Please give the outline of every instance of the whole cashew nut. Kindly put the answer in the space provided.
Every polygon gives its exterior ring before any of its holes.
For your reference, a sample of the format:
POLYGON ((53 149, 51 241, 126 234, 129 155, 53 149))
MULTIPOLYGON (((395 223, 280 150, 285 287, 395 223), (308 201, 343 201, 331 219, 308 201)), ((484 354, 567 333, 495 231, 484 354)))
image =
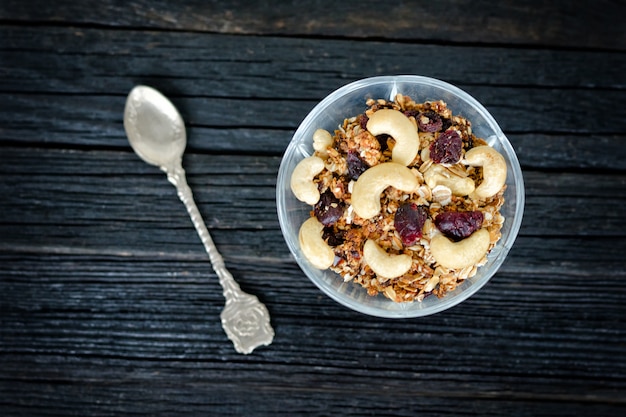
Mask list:
POLYGON ((412 265, 412 257, 405 254, 394 255, 388 253, 374 241, 368 239, 365 244, 363 250, 363 256, 364 260, 377 275, 381 277, 390 279, 398 277, 408 272, 412 265))
POLYGON ((464 196, 472 193, 475 189, 474 181, 468 177, 461 177, 452 173, 442 165, 436 164, 432 164, 424 173, 424 179, 427 185, 433 189, 438 186, 444 186, 450 189, 453 195, 460 196, 464 196))
POLYGON ((452 269, 458 269, 477 264, 483 258, 487 252, 490 244, 490 236, 488 230, 483 228, 475 232, 470 236, 458 242, 453 242, 442 234, 438 234, 431 239, 430 246, 430 250, 434 258, 441 266, 452 269))
POLYGON ((474 191, 470 196, 471 198, 478 199, 488 198, 496 194, 501 190, 505 183, 507 174, 507 169, 505 159, 500 153, 490 146, 479 146, 469 150, 465 155, 466 162, 471 166, 482 166, 483 170, 483 181, 474 191))
POLYGON ((364 219, 369 219, 377 215, 381 211, 380 195, 387 187, 392 186, 402 191, 408 192, 412 192, 419 186, 419 182, 410 169, 403 165, 393 162, 386 162, 372 167, 366 170, 357 180, 354 184, 351 198, 351 202, 355 213, 364 219))
POLYGON ((333 139, 331 134, 327 130, 319 128, 315 131, 313 135, 313 146, 314 150, 318 152, 325 159, 328 155, 327 148, 333 144, 333 139))
POLYGON ((382 109, 375 112, 370 116, 366 126, 368 131, 375 136, 382 134, 387 134, 393 137, 396 143, 392 151, 392 161, 407 166, 412 162, 418 153, 420 142, 416 126, 401 112, 397 110, 387 109, 382 109))
POLYGON ((291 177, 290 185, 293 193, 297 199, 310 205, 314 205, 319 201, 320 195, 317 185, 313 182, 313 178, 324 169, 324 161, 320 158, 316 156, 311 156, 300 161, 295 167, 291 177))
POLYGON ((314 266, 319 269, 327 269, 333 264, 335 256, 332 249, 322 238, 323 225, 315 217, 311 217, 301 225, 299 232, 299 241, 302 252, 306 259, 314 266))

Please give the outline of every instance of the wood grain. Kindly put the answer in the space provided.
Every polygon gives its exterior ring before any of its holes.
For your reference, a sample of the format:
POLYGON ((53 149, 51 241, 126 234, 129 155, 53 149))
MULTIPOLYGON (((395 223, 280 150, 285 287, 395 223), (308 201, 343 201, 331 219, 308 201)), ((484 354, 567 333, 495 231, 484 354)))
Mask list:
POLYGON ((563 0, 549 2, 535 1, 518 2, 511 0, 501 1, 496 4, 486 0, 473 1, 453 0, 442 2, 412 2, 387 5, 365 1, 317 1, 303 5, 280 2, 269 7, 263 2, 235 1, 230 2, 190 0, 177 2, 177 8, 162 0, 136 0, 131 3, 115 2, 93 4, 60 0, 53 5, 44 1, 26 3, 14 0, 5 0, 0 11, 0 19, 9 22, 35 22, 69 25, 84 24, 110 27, 143 28, 236 34, 396 39, 406 41, 416 41, 548 46, 575 48, 603 48, 625 51, 626 37, 621 29, 621 18, 626 12, 623 2, 608 0, 586 0, 573 3, 563 0))
POLYGON ((501 47, 437 45, 429 44, 333 39, 323 40, 277 37, 255 37, 177 32, 153 32, 66 27, 47 27, 47 37, 41 39, 37 27, 0 26, 0 34, 4 40, 0 48, 4 62, 0 64, 11 69, 1 79, 0 89, 12 91, 93 92, 105 93, 126 92, 134 82, 145 80, 162 83, 171 95, 288 98, 305 98, 318 100, 333 89, 352 80, 366 76, 396 74, 416 74, 434 77, 461 85, 482 85, 620 89, 626 88, 626 78, 621 70, 626 59, 624 53, 596 50, 580 51, 527 48, 520 49, 501 47))
MULTIPOLYGON (((487 108, 498 121, 504 131, 510 134, 539 134, 546 138, 550 135, 584 135, 621 137, 626 129, 626 122, 602 110, 607 106, 620 101, 624 94, 620 91, 590 92, 582 90, 550 90, 523 88, 472 87, 467 89, 469 93, 484 101, 487 108), (598 124, 578 123, 577 115, 581 112, 598 124), (512 106, 505 101, 510 97, 515 97, 516 105, 512 106), (553 102, 558 98, 561 104, 555 109, 553 102)), ((90 95, 72 96, 5 93, 2 108, 19 110, 24 116, 18 122, 2 128, 6 139, 31 141, 35 132, 40 129, 45 131, 51 142, 58 142, 64 137, 82 139, 83 133, 92 145, 98 140, 101 145, 121 146, 126 140, 123 134, 119 109, 124 107, 126 95, 114 96, 90 95), (86 128, 94 125, 101 128, 94 132, 86 128), (47 117, 53 111, 63 117, 47 117)), ((179 109, 190 129, 199 126, 201 132, 235 129, 231 134, 241 134, 245 145, 250 142, 253 129, 259 129, 263 139, 273 130, 283 131, 284 137, 280 147, 285 148, 293 132, 316 103, 309 100, 279 99, 275 100, 224 98, 192 98, 171 96, 172 101, 179 109)), ((0 120, 10 122, 6 113, 0 120)), ((210 143, 210 136, 204 141, 210 143)))
MULTIPOLYGON (((24 225, 33 222, 32 232, 43 235, 36 244, 43 244, 50 233, 55 239, 61 231, 68 237, 88 239, 93 225, 106 224, 110 238, 128 234, 122 241, 129 243, 137 241, 131 235, 144 236, 134 230, 147 227, 168 230, 191 227, 174 191, 158 169, 146 165, 131 152, 31 150, 29 158, 21 157, 21 148, 4 148, 6 163, 0 170, 6 181, 0 187, 0 192, 6 196, 0 204, 6 222, 3 226, 5 236, 20 236, 21 241, 28 242, 30 233, 24 225), (19 184, 20 193, 10 193, 15 184, 19 184), (71 190, 66 187, 67 182, 74 182, 71 190)), ((525 175, 527 220, 522 227, 522 234, 557 236, 561 235, 626 236, 626 226, 622 220, 626 215, 623 197, 616 197, 626 186, 626 175, 545 174, 531 171, 525 175)), ((279 157, 190 155, 185 159, 189 181, 209 228, 251 230, 278 229, 275 201, 275 183, 280 161, 279 157)), ((104 241, 100 245, 110 246, 114 243, 104 241)))
MULTIPOLYGON (((99 29, 50 29, 50 37, 42 40, 36 36, 37 29, 3 28, 6 41, 2 48, 5 76, 0 79, 1 102, 0 125, 3 141, 35 142, 53 145, 127 147, 119 110, 129 89, 137 82, 153 84, 170 96, 182 113, 189 127, 189 151, 227 152, 282 153, 299 122, 325 94, 358 77, 357 72, 371 60, 370 53, 379 42, 293 40, 289 38, 263 38, 175 33, 112 32, 99 29), (14 124, 9 110, 21 112, 20 122, 14 124), (211 72, 198 76, 188 76, 208 67, 211 72), (353 51, 352 63, 341 52, 346 50, 353 51), (276 72, 291 76, 277 78, 276 72), (186 57, 193 50, 193 60, 186 57)), ((604 110, 623 99, 626 80, 620 68, 625 56, 617 53, 420 45, 397 44, 377 48, 380 65, 369 75, 418 72, 419 68, 406 61, 393 59, 393 55, 408 50, 413 56, 432 55, 425 73, 455 82, 479 99, 494 115, 519 151, 519 157, 525 167, 624 169, 622 146, 625 121, 604 110), (449 65, 462 54, 468 55, 465 66, 449 65), (579 66, 580 60, 594 62, 593 66, 579 66), (498 67, 486 66, 484 62, 498 62, 498 67), (540 156, 528 150, 532 148, 543 151, 540 156), (580 123, 582 117, 595 123, 580 123)))
POLYGON ((461 416, 623 416, 626 410, 625 242, 626 232, 626 121, 620 112, 626 105, 626 40, 622 22, 625 4, 610 0, 573 2, 460 1, 379 3, 331 2, 289 3, 186 1, 16 2, 0 2, 0 402, 1 416, 219 415, 224 416, 461 416), (526 188, 525 221, 506 261, 489 283, 470 299, 444 313, 413 320, 386 320, 355 313, 327 297, 307 278, 290 255, 280 230, 275 202, 276 180, 280 159, 300 121, 322 97, 350 81, 374 75, 405 73, 431 76, 456 84, 477 98, 495 116, 519 155, 526 188), (122 125, 122 110, 127 93, 138 82, 153 85, 169 96, 185 118, 189 142, 184 163, 198 206, 227 265, 244 290, 256 294, 269 308, 277 338, 248 357, 235 353, 218 319, 224 302, 214 273, 188 216, 162 171, 143 163, 129 148, 122 125))
MULTIPOLYGON (((194 390, 220 391, 212 380, 219 380, 218 387, 246 387, 275 395, 281 391, 298 396, 301 391, 317 399, 327 396, 336 402, 340 396, 378 395, 382 389, 395 401, 406 401, 413 406, 446 397, 467 401, 499 399, 524 403, 538 400, 563 404, 564 410, 597 409, 616 410, 624 406, 620 393, 624 388, 624 362, 606 363, 605 357, 622 358, 624 329, 614 325, 622 311, 621 301, 626 291, 623 277, 607 275, 595 283, 600 289, 590 292, 588 277, 501 272, 475 297, 443 315, 398 322, 360 316, 319 295, 317 290, 294 265, 281 267, 279 276, 274 266, 260 261, 249 268, 231 268, 247 290, 258 292, 272 312, 277 335, 276 344, 247 358, 236 355, 221 335, 217 318, 222 302, 216 280, 204 262, 143 260, 104 256, 95 262, 92 256, 3 255, 4 260, 28 259, 31 270, 3 269, 3 293, 13 301, 3 316, 4 340, 2 374, 54 387, 46 392, 16 392, 21 400, 31 404, 70 393, 83 380, 84 398, 55 409, 60 413, 94 406, 89 401, 102 396, 132 408, 128 401, 110 391, 115 386, 140 402, 145 394, 135 391, 148 379, 151 389, 161 391, 194 381, 190 400, 201 393, 194 390), (32 274, 38 276, 38 285, 32 286, 32 274), (122 378, 121 386, 110 382, 122 378), (132 274, 125 264, 132 263, 132 274)), ((238 394, 231 399, 244 410, 258 410, 259 404, 246 404, 238 394)), ((172 392, 174 402, 186 402, 180 393, 172 392)), ((274 405, 266 398, 261 409, 274 405)))

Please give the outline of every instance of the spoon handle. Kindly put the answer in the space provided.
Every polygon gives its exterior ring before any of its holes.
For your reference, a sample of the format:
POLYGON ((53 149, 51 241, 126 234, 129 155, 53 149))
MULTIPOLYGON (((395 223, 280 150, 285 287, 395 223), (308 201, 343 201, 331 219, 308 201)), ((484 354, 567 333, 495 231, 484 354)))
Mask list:
POLYGON ((269 312, 256 296, 243 292, 226 267, 223 259, 212 239, 200 213, 194 201, 192 192, 186 181, 186 175, 181 163, 172 169, 162 168, 167 174, 168 180, 176 187, 178 196, 185 206, 196 230, 209 256, 211 264, 219 279, 226 301, 225 307, 221 315, 222 326, 238 352, 247 354, 260 345, 268 345, 273 341, 274 332, 270 324, 269 312))

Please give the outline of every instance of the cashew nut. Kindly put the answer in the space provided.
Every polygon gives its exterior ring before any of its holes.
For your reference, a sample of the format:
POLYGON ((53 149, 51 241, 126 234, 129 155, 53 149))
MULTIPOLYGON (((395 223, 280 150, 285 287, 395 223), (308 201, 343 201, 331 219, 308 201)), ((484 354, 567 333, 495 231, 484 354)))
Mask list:
POLYGON ((375 136, 382 134, 387 134, 393 137, 395 141, 395 145, 392 151, 392 161, 407 166, 412 162, 418 153, 420 142, 416 126, 401 112, 397 110, 387 109, 382 109, 375 112, 370 116, 366 126, 368 131, 375 136))
POLYGON ((402 191, 408 192, 412 192, 419 186, 419 182, 410 169, 403 165, 393 162, 389 162, 376 165, 366 170, 357 180, 354 184, 351 198, 351 202, 355 213, 364 219, 368 219, 377 215, 381 211, 380 195, 387 187, 392 186, 402 191))
POLYGON ((328 155, 327 148, 333 144, 333 139, 331 134, 327 130, 319 128, 315 131, 313 135, 313 147, 315 151, 316 151, 325 159, 328 155))
POLYGON ((324 169, 324 161, 320 158, 316 156, 311 156, 300 161, 296 166, 292 174, 290 183, 292 192, 296 197, 297 199, 310 205, 314 205, 319 201, 320 195, 317 185, 313 182, 313 178, 324 169))
POLYGON ((438 164, 432 164, 424 173, 424 179, 427 185, 433 189, 439 185, 444 186, 450 189, 453 195, 460 196, 464 196, 473 192, 475 188, 474 181, 468 177, 461 177, 454 174, 443 166, 438 164))
POLYGON ((453 242, 442 234, 438 234, 431 239, 430 246, 430 250, 434 258, 441 266, 452 269, 459 269, 476 264, 484 257, 488 250, 490 243, 490 236, 487 229, 483 228, 473 233, 471 236, 458 242, 453 242))
POLYGON ((299 241, 302 252, 306 259, 314 266, 319 269, 325 269, 329 267, 333 264, 335 256, 332 249, 322 238, 323 225, 315 217, 311 217, 303 223, 299 231, 299 241))
POLYGON ((412 257, 405 254, 394 255, 388 253, 374 241, 368 239, 365 244, 363 250, 363 256, 364 260, 377 275, 381 277, 390 279, 398 277, 408 272, 412 265, 412 257))
POLYGON ((507 169, 505 159, 500 153, 490 146, 479 146, 469 150, 465 155, 466 162, 471 166, 482 166, 483 170, 483 181, 474 191, 470 196, 471 198, 478 199, 488 198, 496 194, 501 190, 505 183, 507 174, 507 169))

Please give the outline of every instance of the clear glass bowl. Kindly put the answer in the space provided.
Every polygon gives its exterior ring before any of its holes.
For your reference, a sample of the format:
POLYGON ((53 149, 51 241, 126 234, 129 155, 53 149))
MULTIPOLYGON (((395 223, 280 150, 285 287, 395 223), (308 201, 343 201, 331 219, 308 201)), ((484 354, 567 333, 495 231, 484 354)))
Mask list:
POLYGON ((326 294, 344 306, 368 315, 391 318, 406 318, 424 316, 440 312, 456 305, 469 297, 485 285, 501 266, 514 242, 519 230, 523 214, 524 202, 524 187, 521 169, 516 155, 510 143, 494 119, 480 103, 461 89, 440 80, 419 76, 406 75, 373 77, 351 83, 336 90, 316 105, 299 126, 284 154, 277 178, 277 209, 281 228, 287 244, 295 259, 308 278, 326 294), (501 239, 489 254, 487 263, 479 268, 475 276, 468 279, 454 291, 440 298, 434 296, 426 297, 422 302, 398 303, 391 301, 383 295, 371 296, 359 285, 352 282, 346 282, 336 273, 330 270, 320 270, 313 267, 301 253, 298 240, 298 234, 301 224, 308 218, 311 207, 295 198, 290 189, 290 178, 294 168, 300 160, 313 154, 312 137, 315 129, 322 128, 332 132, 347 118, 363 113, 367 107, 365 103, 368 98, 393 100, 398 92, 418 102, 444 100, 454 115, 460 115, 471 121, 473 134, 484 139, 504 156, 508 170, 504 203, 500 212, 505 218, 501 239))

